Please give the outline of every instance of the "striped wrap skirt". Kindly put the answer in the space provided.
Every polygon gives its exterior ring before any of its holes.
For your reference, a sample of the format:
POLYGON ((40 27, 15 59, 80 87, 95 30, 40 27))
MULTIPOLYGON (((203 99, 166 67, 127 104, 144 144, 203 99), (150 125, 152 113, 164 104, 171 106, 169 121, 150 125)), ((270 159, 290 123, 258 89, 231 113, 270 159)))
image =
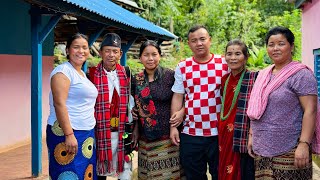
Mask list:
POLYGON ((306 167, 301 169, 297 169, 294 165, 294 161, 295 153, 296 148, 295 148, 289 152, 282 155, 277 156, 273 157, 263 157, 259 156, 255 158, 255 179, 258 180, 275 180, 273 179, 280 180, 312 180, 312 156, 310 151, 309 160, 309 165, 306 167))
POLYGON ((180 164, 179 153, 179 147, 172 144, 170 139, 170 138, 152 141, 149 142, 144 140, 139 140, 138 159, 138 178, 141 180, 168 180, 168 179, 172 180, 185 179, 183 171, 180 164))

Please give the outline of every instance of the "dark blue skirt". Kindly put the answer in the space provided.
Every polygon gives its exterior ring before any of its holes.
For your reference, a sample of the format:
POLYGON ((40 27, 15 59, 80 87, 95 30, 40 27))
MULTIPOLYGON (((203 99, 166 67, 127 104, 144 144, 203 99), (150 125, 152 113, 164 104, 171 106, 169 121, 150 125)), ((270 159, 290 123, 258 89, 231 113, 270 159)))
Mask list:
POLYGON ((96 159, 95 144, 94 129, 86 131, 87 130, 74 130, 74 134, 78 142, 78 150, 77 154, 70 154, 66 153, 64 142, 65 142, 65 137, 62 130, 59 126, 57 120, 53 126, 47 125, 46 133, 47 135, 46 140, 48 149, 49 165, 49 173, 50 179, 55 180, 92 180, 96 179, 96 159))

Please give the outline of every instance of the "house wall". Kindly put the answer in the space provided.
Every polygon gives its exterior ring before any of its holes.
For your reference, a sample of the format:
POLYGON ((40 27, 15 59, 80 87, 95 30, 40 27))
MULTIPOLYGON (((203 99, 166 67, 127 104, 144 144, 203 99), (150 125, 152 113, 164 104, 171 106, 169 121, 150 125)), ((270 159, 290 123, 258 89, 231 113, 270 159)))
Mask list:
MULTIPOLYGON (((1 41, 7 43, 0 43, 0 54, 12 54, 27 55, 31 55, 31 18, 29 12, 30 8, 30 4, 25 2, 22 0, 12 0, 8 1, 0 1, 0 5, 1 9, 0 14, 0 21, 1 25, 0 32, 0 37, 1 41)), ((43 55, 48 55, 52 56, 54 47, 54 35, 52 32, 46 39, 43 44, 43 55)), ((42 19, 42 27, 46 24, 50 18, 50 16, 43 16, 42 19)))
MULTIPOLYGON (((0 32, 0 38, 2 43, 0 43, 0 127, 0 152, 29 143, 31 138, 31 18, 29 14, 30 4, 22 0, 12 0, 8 1, 0 1, 1 10, 0 13, 0 21, 1 25, 0 32)), ((53 68, 53 59, 54 35, 52 31, 43 43, 43 72, 42 109, 42 128, 44 131, 49 111, 48 95, 49 93, 49 75, 53 68)), ((47 16, 42 18, 43 27, 48 21, 50 17, 47 16)))
POLYGON ((320 48, 319 29, 320 31, 320 0, 312 0, 312 3, 306 3, 303 8, 302 12, 302 62, 307 65, 311 68, 313 69, 314 67, 314 61, 313 50, 316 49, 320 48))
MULTIPOLYGON (((31 55, 0 55, 0 60, 1 64, 0 69, 0 82, 1 86, 0 93, 1 93, 0 110, 0 151, 5 151, 25 144, 30 142, 31 134, 31 55)), ((46 120, 49 114, 49 88, 50 90, 49 79, 50 74, 53 69, 53 56, 45 56, 43 58, 42 95, 42 130, 44 135, 45 133, 46 120)))

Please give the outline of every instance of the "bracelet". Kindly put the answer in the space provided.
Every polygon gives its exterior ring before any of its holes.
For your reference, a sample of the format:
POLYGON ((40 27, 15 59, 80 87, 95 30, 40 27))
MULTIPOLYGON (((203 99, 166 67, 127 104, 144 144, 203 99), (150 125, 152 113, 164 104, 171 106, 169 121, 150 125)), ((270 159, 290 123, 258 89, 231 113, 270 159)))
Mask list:
POLYGON ((311 145, 309 142, 305 141, 300 141, 299 139, 299 144, 302 143, 303 143, 307 144, 310 149, 311 145))
POLYGON ((74 132, 73 132, 69 134, 65 134, 66 137, 74 134, 74 132))

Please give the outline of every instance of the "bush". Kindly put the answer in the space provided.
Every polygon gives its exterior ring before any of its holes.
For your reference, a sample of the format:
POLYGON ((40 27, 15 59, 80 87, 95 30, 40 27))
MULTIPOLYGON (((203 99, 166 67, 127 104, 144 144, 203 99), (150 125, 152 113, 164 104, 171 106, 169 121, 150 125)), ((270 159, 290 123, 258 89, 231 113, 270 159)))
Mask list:
POLYGON ((129 66, 132 72, 132 74, 135 74, 143 70, 144 67, 143 66, 141 62, 139 61, 141 60, 135 59, 130 58, 132 59, 127 59, 127 66, 129 66))
MULTIPOLYGON (((172 69, 174 70, 176 66, 180 60, 173 57, 162 57, 160 60, 160 65, 167 68, 172 69)), ((142 71, 144 68, 142 63, 137 59, 132 59, 132 58, 127 60, 127 66, 129 66, 133 74, 135 74, 142 71)))
POLYGON ((101 61, 101 58, 97 56, 91 56, 93 57, 89 57, 87 60, 88 65, 87 63, 88 67, 90 67, 97 66, 100 61, 101 61))
POLYGON ((266 52, 266 50, 265 48, 261 48, 259 49, 252 43, 251 49, 250 47, 249 49, 249 53, 250 55, 247 61, 247 68, 253 71, 257 71, 266 67, 270 64, 271 64, 271 61, 266 52))
MULTIPOLYGON (((175 45, 176 47, 180 47, 173 51, 172 55, 166 56, 161 57, 160 64, 163 67, 169 68, 174 70, 178 63, 182 60, 188 57, 192 57, 192 52, 187 43, 182 41, 177 43, 179 43, 179 45, 175 45)), ((256 71, 265 67, 271 63, 269 57, 267 56, 265 48, 259 48, 257 47, 252 43, 251 47, 249 47, 250 56, 247 63, 248 69, 256 71)), ((143 70, 144 68, 142 64, 139 59, 135 59, 131 56, 128 56, 127 63, 127 67, 128 65, 131 69, 133 74, 135 74, 143 70)), ((55 48, 54 53, 54 59, 55 67, 60 64, 68 60, 67 59, 64 55, 63 56, 59 49, 55 48)), ((96 65, 101 61, 101 57, 96 56, 92 56, 87 59, 88 67, 98 66, 96 65)), ((212 46, 210 50, 213 50, 212 46)), ((214 52, 212 53, 216 53, 218 52, 214 52)))

